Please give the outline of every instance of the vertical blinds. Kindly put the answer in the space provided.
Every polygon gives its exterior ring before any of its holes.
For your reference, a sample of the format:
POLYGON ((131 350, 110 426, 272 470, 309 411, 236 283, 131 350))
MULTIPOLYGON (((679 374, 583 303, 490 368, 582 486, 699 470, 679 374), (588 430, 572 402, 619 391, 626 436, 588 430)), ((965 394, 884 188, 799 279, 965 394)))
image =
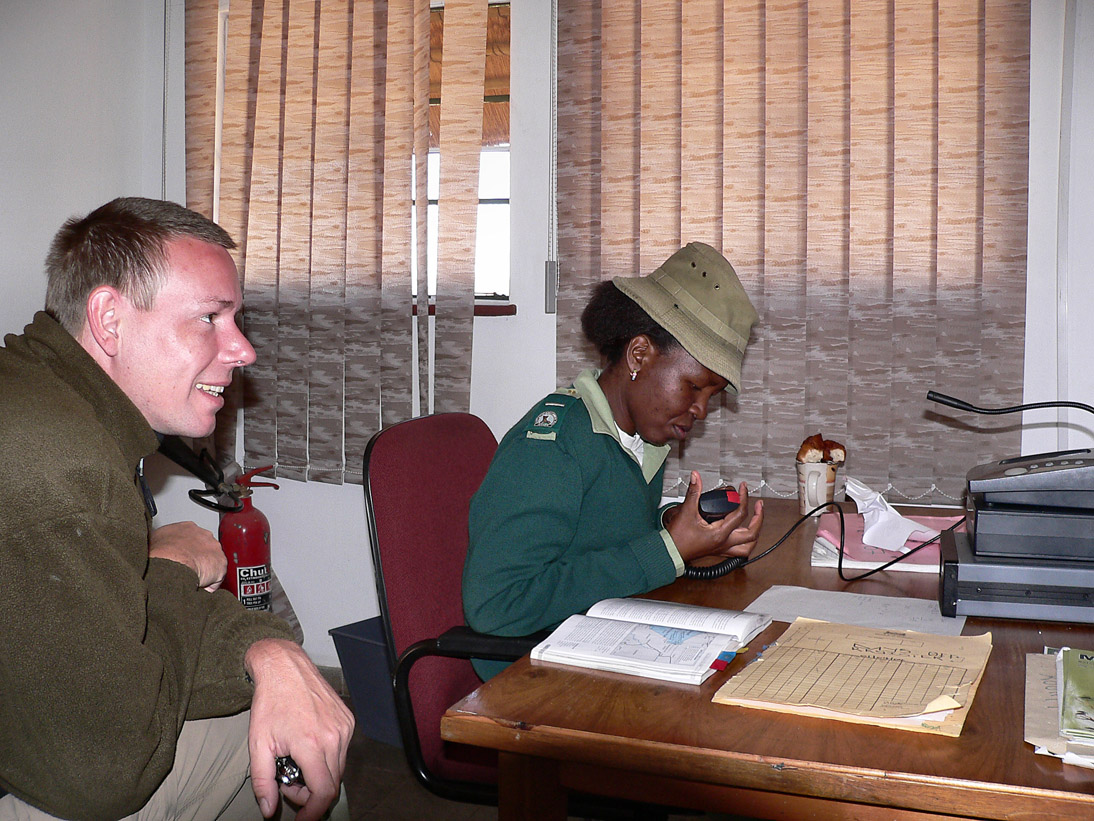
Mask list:
POLYGON ((818 432, 848 445, 846 472, 894 498, 942 502, 958 499, 972 464, 1019 452, 1018 427, 1003 420, 948 420, 924 399, 931 387, 990 406, 1021 401, 1023 374, 1030 3, 1011 0, 941 0, 937 3, 829 0, 767 2, 559 0, 559 375, 564 382, 596 360, 575 329, 592 285, 611 276, 649 273, 680 246, 695 239, 715 245, 733 263, 761 316, 745 360, 741 395, 722 402, 669 464, 670 486, 695 467, 711 480, 746 481, 776 496, 794 493, 793 458, 803 437, 818 432))
POLYGON ((219 189, 219 220, 238 242, 237 261, 244 283, 244 328, 259 356, 217 430, 217 450, 235 454, 236 411, 242 408, 244 465, 275 464, 278 477, 332 482, 360 481, 360 460, 368 439, 378 428, 432 410, 467 410, 469 403, 478 166, 482 135, 487 0, 450 0, 446 5, 440 133, 442 204, 435 331, 426 308, 426 158, 430 143, 429 111, 430 9, 428 0, 353 2, 346 0, 233 0, 228 11, 219 188, 214 183, 217 0, 187 2, 187 197, 189 206, 207 214, 214 212, 213 191, 219 189))

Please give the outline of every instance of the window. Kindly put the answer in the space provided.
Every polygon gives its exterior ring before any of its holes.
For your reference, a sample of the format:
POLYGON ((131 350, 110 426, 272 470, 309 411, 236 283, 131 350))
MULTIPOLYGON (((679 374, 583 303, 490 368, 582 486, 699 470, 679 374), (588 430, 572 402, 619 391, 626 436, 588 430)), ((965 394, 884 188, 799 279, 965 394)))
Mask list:
MULTIPOLYGON (((479 194, 475 259, 475 293, 477 299, 508 300, 510 292, 510 246, 509 79, 510 3, 490 4, 488 15, 485 59, 483 121, 483 148, 480 157, 479 194)), ((439 182, 440 162, 439 144, 443 13, 443 8, 434 8, 431 14, 430 85, 430 152, 427 165, 428 225, 428 286, 431 297, 436 291, 439 182)))

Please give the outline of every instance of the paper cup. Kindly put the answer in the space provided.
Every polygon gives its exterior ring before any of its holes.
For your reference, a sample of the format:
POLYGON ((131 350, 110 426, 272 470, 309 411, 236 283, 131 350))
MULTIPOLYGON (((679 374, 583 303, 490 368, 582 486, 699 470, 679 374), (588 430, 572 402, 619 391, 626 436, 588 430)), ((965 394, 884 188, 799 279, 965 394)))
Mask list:
MULTIPOLYGON (((804 462, 796 461, 798 485, 799 515, 805 515, 820 505, 834 500, 837 464, 826 462, 804 462)), ((813 515, 820 515, 821 511, 813 515)))

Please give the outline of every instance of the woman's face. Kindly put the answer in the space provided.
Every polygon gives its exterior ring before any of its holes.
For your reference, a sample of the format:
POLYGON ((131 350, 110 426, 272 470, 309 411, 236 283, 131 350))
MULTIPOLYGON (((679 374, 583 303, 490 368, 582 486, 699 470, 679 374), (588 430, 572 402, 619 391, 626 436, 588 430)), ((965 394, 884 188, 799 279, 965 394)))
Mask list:
POLYGON ((658 445, 674 440, 685 440, 696 420, 705 419, 711 398, 729 386, 727 380, 705 367, 678 345, 661 350, 651 344, 641 362, 636 379, 628 384, 628 411, 637 431, 645 441, 658 445))

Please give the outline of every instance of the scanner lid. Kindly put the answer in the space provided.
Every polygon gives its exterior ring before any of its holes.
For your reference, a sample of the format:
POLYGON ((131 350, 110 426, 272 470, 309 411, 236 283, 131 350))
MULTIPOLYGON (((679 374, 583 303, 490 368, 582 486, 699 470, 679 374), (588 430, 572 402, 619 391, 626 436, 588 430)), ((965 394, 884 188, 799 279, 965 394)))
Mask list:
POLYGON ((974 467, 966 474, 969 494, 982 495, 986 503, 1037 505, 1060 507, 1094 507, 1094 449, 1078 449, 1074 450, 1034 454, 1007 459, 974 467))

